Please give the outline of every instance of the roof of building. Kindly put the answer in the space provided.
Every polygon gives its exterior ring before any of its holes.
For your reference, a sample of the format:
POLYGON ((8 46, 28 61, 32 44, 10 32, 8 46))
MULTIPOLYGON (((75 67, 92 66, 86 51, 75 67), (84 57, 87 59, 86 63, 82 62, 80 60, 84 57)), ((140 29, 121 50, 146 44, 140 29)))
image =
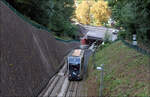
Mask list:
MULTIPOLYGON (((92 39, 103 40, 105 36, 105 35, 107 32, 111 35, 113 35, 114 30, 115 32, 116 30, 116 29, 109 28, 103 27, 96 27, 98 28, 94 27, 91 27, 91 31, 90 29, 85 36, 86 39, 92 39)), ((111 36, 113 37, 115 36, 111 36)), ((117 31, 117 32, 118 32, 119 31, 117 31)))

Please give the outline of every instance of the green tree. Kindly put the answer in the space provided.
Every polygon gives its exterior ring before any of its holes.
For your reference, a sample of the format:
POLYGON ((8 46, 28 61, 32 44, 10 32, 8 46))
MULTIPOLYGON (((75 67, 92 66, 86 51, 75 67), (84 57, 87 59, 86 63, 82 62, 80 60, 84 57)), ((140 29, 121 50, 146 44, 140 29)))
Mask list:
POLYGON ((74 7, 74 1, 72 0, 53 0, 51 3, 51 10, 50 21, 48 25, 49 28, 58 33, 55 34, 59 35, 64 34, 70 34, 68 35, 74 34, 75 28, 74 30, 74 25, 71 24, 70 20, 73 14, 74 9, 73 5, 74 7), (64 32, 65 33, 60 33, 60 32, 64 32))
POLYGON ((148 44, 150 40, 150 25, 149 27, 150 23, 150 1, 148 0, 109 0, 109 6, 111 6, 112 10, 112 17, 117 23, 121 27, 124 29, 125 29, 126 33, 126 37, 130 39, 132 38, 132 34, 137 34, 137 39, 140 41, 148 44))
POLYGON ((72 17, 74 9, 74 0, 6 0, 11 4, 19 11, 31 19, 42 25, 46 26, 47 27, 51 30, 57 33, 55 34, 57 35, 68 35, 72 36, 74 35, 76 30, 75 26, 71 24, 70 18, 72 17))

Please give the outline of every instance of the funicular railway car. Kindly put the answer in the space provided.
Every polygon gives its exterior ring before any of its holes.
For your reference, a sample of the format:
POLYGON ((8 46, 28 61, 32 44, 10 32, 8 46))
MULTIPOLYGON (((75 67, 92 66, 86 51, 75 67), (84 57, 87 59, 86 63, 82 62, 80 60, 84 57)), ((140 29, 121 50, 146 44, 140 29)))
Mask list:
POLYGON ((68 78, 70 81, 73 80, 82 80, 83 79, 84 65, 84 50, 78 49, 74 49, 76 50, 73 50, 70 54, 67 59, 68 71, 68 78))

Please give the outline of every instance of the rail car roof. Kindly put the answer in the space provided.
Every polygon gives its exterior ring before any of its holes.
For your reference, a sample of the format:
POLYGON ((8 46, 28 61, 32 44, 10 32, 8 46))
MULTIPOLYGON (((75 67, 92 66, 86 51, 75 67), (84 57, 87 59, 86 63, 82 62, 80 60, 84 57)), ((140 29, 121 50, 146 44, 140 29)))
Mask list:
POLYGON ((79 49, 75 49, 72 54, 72 56, 80 56, 81 55, 81 51, 83 50, 79 49))
POLYGON ((80 49, 75 49, 70 52, 72 53, 69 53, 68 57, 83 57, 84 55, 84 50, 80 49))

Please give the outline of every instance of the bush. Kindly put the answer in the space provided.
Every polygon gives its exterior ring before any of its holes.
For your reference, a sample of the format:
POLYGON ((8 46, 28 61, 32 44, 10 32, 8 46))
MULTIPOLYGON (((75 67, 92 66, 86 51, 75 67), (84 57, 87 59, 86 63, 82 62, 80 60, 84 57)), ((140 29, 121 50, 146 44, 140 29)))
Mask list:
POLYGON ((106 31, 104 38, 104 43, 111 43, 112 42, 111 37, 111 35, 107 32, 106 31))
POLYGON ((119 33, 118 31, 118 36, 119 40, 120 38, 125 39, 126 37, 127 36, 125 31, 121 31, 119 33))

